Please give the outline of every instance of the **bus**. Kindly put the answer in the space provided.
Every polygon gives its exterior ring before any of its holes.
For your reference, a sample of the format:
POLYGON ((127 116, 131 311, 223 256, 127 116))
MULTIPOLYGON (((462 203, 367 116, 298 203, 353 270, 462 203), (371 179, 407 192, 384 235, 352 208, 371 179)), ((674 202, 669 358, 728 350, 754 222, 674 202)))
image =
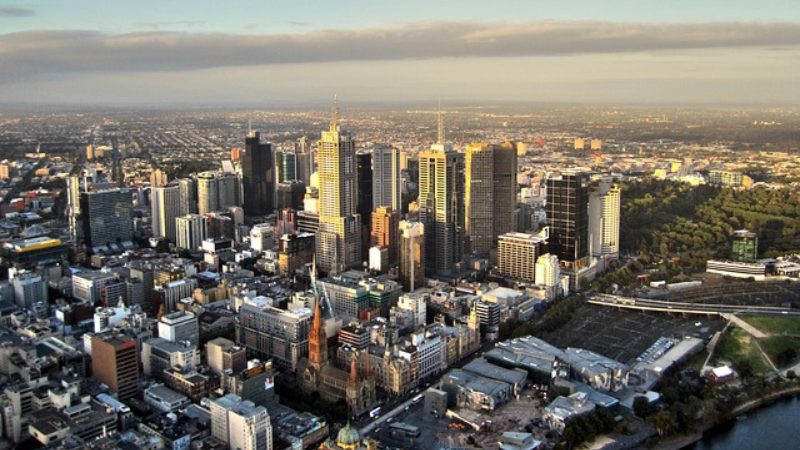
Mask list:
POLYGON ((397 422, 390 425, 390 429, 393 436, 397 436, 398 435, 407 438, 419 438, 420 434, 420 431, 418 427, 406 424, 402 422, 397 422))
POLYGON ((381 407, 378 407, 376 408, 370 412, 370 418, 375 418, 380 415, 381 407))

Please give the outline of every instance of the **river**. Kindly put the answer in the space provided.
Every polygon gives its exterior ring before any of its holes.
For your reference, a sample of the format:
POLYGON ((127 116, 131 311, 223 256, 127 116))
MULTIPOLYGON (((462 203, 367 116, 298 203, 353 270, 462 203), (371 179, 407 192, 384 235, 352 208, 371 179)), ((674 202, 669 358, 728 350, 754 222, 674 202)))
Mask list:
POLYGON ((727 425, 706 433, 702 440, 685 449, 689 450, 744 450, 763 449, 776 450, 800 447, 800 431, 798 427, 800 423, 800 397, 794 397, 781 400, 759 409, 750 412, 727 425))

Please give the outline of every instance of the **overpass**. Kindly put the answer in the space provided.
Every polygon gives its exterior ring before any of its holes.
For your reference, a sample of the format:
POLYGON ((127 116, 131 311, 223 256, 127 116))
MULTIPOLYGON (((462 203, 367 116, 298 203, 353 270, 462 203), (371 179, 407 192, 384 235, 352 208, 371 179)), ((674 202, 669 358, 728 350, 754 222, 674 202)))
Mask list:
POLYGON ((597 294, 586 301, 591 304, 632 310, 704 315, 708 316, 715 315, 719 316, 742 313, 760 315, 775 315, 800 317, 800 311, 789 308, 754 305, 736 305, 680 302, 627 297, 607 294, 597 294))

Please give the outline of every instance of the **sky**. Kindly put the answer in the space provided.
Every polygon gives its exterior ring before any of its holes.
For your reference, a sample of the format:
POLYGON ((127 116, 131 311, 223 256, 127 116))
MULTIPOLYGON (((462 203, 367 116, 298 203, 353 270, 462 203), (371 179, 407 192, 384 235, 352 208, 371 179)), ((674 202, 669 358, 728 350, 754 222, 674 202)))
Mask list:
POLYGON ((215 1, 25 0, 9 3, 0 0, 0 104, 162 105, 293 106, 327 104, 336 92, 342 102, 465 102, 554 102, 587 103, 800 105, 800 3, 796 0, 727 1, 709 0, 490 0, 373 0, 215 1))

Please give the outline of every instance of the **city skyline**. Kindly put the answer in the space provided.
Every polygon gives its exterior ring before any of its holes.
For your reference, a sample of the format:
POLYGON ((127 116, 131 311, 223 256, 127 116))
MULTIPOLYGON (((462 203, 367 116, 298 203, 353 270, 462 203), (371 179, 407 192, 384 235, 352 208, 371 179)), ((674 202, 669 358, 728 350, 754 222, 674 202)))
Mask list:
POLYGON ((800 72, 800 11, 787 1, 690 3, 683 1, 657 5, 625 1, 596 3, 585 1, 570 2, 570 6, 509 0, 489 5, 473 1, 441 4, 352 2, 345 8, 331 8, 318 1, 270 8, 253 2, 240 2, 235 9, 210 2, 158 4, 157 22, 145 4, 96 4, 92 2, 27 2, 25 6, 0 4, 0 96, 9 104, 233 104, 277 106, 326 102, 334 91, 354 102, 418 101, 438 97, 471 101, 798 104, 800 95, 795 74, 800 72))

